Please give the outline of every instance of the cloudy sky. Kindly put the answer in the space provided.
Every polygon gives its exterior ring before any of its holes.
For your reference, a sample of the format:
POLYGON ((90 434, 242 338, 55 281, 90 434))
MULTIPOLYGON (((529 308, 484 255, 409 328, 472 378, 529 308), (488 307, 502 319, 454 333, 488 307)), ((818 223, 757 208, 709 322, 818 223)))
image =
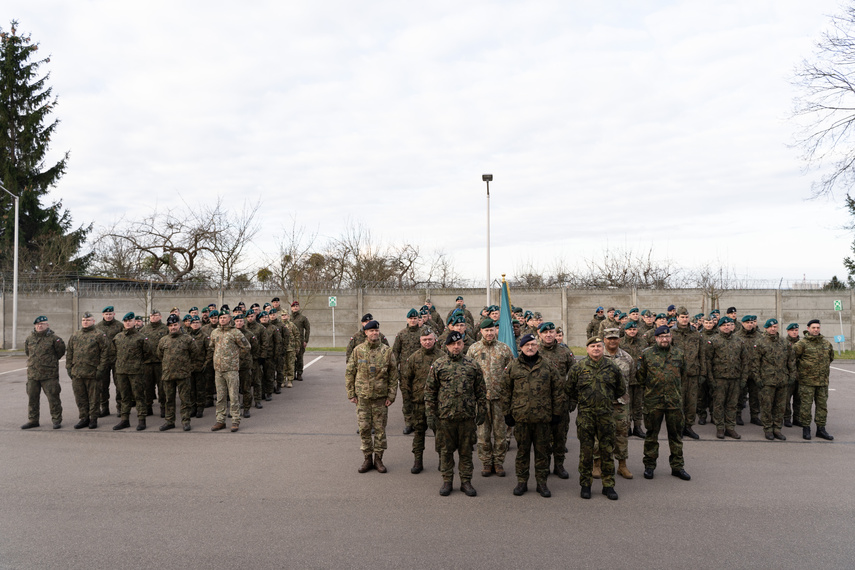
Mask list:
POLYGON ((819 175, 805 172, 793 139, 791 74, 839 8, 838 0, 609 1, 329 2, 150 2, 9 0, 3 13, 39 41, 59 104, 55 152, 71 150, 69 170, 51 196, 63 200, 77 222, 101 225, 161 208, 192 206, 219 195, 239 210, 245 201, 261 200, 263 229, 253 256, 269 254, 291 215, 320 241, 338 235, 349 221, 368 225, 378 240, 417 243, 424 253, 446 251, 464 277, 484 280, 486 193, 481 173, 491 173, 492 277, 531 265, 547 269, 559 258, 572 267, 610 247, 652 252, 681 266, 722 265, 747 278, 827 279, 845 273, 840 260, 850 252, 851 234, 840 228, 847 222, 841 199, 809 201, 810 185, 819 175))

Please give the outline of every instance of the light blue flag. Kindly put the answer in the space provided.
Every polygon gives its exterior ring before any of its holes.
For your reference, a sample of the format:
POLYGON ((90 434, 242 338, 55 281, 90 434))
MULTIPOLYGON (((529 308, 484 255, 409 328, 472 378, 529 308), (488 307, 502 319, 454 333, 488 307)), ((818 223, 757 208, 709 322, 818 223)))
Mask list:
POLYGON ((502 288, 498 340, 509 346, 515 358, 519 356, 513 332, 511 306, 508 285, 503 276, 502 288))

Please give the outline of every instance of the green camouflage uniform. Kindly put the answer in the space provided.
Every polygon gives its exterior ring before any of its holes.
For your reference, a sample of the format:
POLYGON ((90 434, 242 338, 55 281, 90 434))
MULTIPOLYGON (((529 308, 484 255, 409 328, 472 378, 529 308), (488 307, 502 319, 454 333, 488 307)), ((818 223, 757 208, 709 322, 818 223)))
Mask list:
MULTIPOLYGON (((609 354, 608 350, 604 349, 603 357, 612 360, 622 372, 622 386, 618 391, 622 394, 613 402, 613 416, 615 424, 614 459, 624 461, 628 459, 629 410, 628 399, 629 401, 628 385, 629 379, 636 377, 637 366, 635 361, 629 353, 619 348, 614 355, 609 354)), ((600 459, 598 440, 596 441, 594 451, 594 460, 600 459)))
POLYGON ((198 355, 194 365, 191 377, 191 398, 195 403, 197 411, 204 408, 207 391, 205 375, 206 359, 208 349, 209 337, 204 333, 202 328, 195 330, 191 328, 189 334, 190 338, 196 342, 199 349, 198 355))
MULTIPOLYGON (((412 327, 408 326, 398 332, 392 345, 392 349, 399 367, 399 375, 404 364, 409 357, 411 355, 421 347, 420 342, 420 326, 417 325, 412 327)), ((413 427, 413 419, 408 407, 404 407, 403 414, 406 426, 413 427)))
POLYGON ((505 368, 513 358, 511 350, 505 343, 495 340, 489 343, 483 339, 469 347, 466 355, 480 367, 484 378, 486 391, 485 421, 476 427, 477 437, 478 456, 485 470, 489 470, 496 465, 503 466, 507 451, 507 428, 501 406, 501 379, 505 368))
POLYGON ((253 388, 255 401, 259 401, 263 400, 264 394, 263 388, 264 380, 264 369, 262 361, 265 363, 271 352, 271 341, 269 333, 265 327, 256 320, 252 324, 247 323, 246 328, 254 334, 258 340, 259 344, 259 349, 257 354, 253 359, 253 388))
POLYGON ((112 339, 113 351, 115 358, 116 384, 121 403, 120 416, 122 420, 129 420, 131 408, 136 405, 138 419, 144 419, 147 415, 146 378, 145 374, 146 368, 145 362, 148 355, 149 346, 147 338, 139 331, 133 327, 129 329, 124 329, 112 339))
POLYGON ((611 359, 602 358, 596 362, 587 356, 576 363, 570 372, 567 391, 571 410, 578 406, 576 423, 578 439, 580 443, 579 479, 581 487, 590 487, 592 482, 594 443, 598 440, 602 457, 601 466, 603 487, 614 487, 615 483, 614 475, 615 471, 613 457, 614 449, 615 427, 613 416, 613 404, 623 390, 623 382, 621 370, 611 359))
POLYGON ((66 346, 64 340, 48 329, 42 332, 33 331, 25 341, 25 353, 27 357, 27 380, 26 389, 28 396, 28 421, 38 423, 40 414, 40 395, 43 390, 48 401, 51 418, 54 424, 62 422, 61 388, 59 382, 59 360, 66 354, 66 346))
MULTIPOLYGON (((548 346, 538 339, 539 348, 538 353, 552 364, 558 372, 557 380, 559 384, 559 389, 562 394, 566 394, 567 379, 570 370, 576 361, 575 356, 569 348, 556 342, 548 346)), ((567 405, 567 398, 562 398, 562 406, 553 413, 561 417, 558 424, 550 424, 551 438, 551 453, 555 467, 563 467, 565 459, 570 422, 570 411, 567 405)))
MULTIPOLYGON (((786 400, 786 406, 784 415, 784 419, 790 419, 799 421, 800 409, 800 401, 798 389, 798 368, 796 365, 789 379, 788 392, 786 400)), ((786 338, 790 351, 793 351, 796 343, 800 340, 798 337, 792 339, 788 334, 786 338)), ((793 352, 793 358, 795 358, 795 353, 793 352)))
POLYGON ((454 451, 458 452, 459 465, 458 472, 462 484, 471 481, 473 470, 472 451, 477 440, 476 433, 476 416, 484 419, 486 410, 486 387, 481 369, 474 361, 462 354, 455 356, 447 355, 436 360, 431 367, 425 389, 425 400, 426 414, 429 424, 435 423, 436 429, 437 444, 440 450, 440 468, 443 480, 449 482, 453 481, 454 459, 454 451))
POLYGON ((226 399, 230 402, 230 413, 233 425, 239 425, 241 416, 239 394, 240 387, 239 374, 241 355, 246 356, 251 350, 250 344, 242 333, 235 328, 232 321, 224 327, 218 327, 211 333, 208 351, 208 359, 212 361, 214 371, 217 394, 216 409, 216 423, 225 423, 226 417, 226 399))
MULTIPOLYGON (((122 322, 116 320, 108 321, 103 319, 95 325, 96 330, 105 334, 107 338, 110 352, 107 367, 99 376, 100 405, 102 409, 109 410, 109 399, 110 377, 111 371, 115 385, 116 376, 115 365, 116 357, 112 350, 112 341, 115 336, 124 329, 122 322)), ((117 386, 116 393, 116 407, 120 409, 120 395, 117 386)))
POLYGON ((658 437, 663 419, 665 420, 670 452, 669 463, 672 470, 684 469, 682 436, 684 425, 682 386, 687 377, 687 366, 684 352, 676 346, 661 347, 657 345, 649 348, 643 352, 639 372, 639 380, 644 389, 645 424, 647 433, 644 444, 644 467, 655 469, 659 453, 658 437))
POLYGON ((783 425, 784 411, 791 374, 795 372, 795 356, 790 344, 777 333, 773 334, 764 333, 757 344, 756 350, 758 370, 756 380, 760 389, 760 417, 765 433, 780 432, 783 425))
MULTIPOLYGON (((450 328, 437 340, 437 344, 441 346, 443 351, 447 354, 449 353, 446 347, 447 337, 453 332, 450 328)), ((468 332, 464 334, 464 345, 463 354, 466 354, 471 346, 475 343, 473 335, 472 337, 468 332)))
POLYGON ((346 367, 346 386, 348 399, 357 398, 357 414, 362 452, 367 456, 374 453, 382 457, 384 451, 387 447, 386 428, 388 417, 388 408, 384 402, 394 402, 396 396, 398 383, 398 373, 396 360, 391 348, 378 341, 374 344, 367 340, 355 348, 346 367), (372 428, 375 433, 372 440, 372 428))
POLYGON ((514 434, 517 444, 517 451, 515 461, 515 469, 518 482, 527 483, 529 478, 531 448, 534 447, 535 463, 535 479, 538 484, 545 484, 548 476, 552 434, 551 426, 553 420, 560 420, 560 412, 568 408, 558 370, 538 352, 531 361, 523 354, 509 362, 502 376, 501 390, 502 412, 504 416, 512 416, 515 423, 514 434))
POLYGON ((109 349, 106 335, 96 330, 94 326, 81 328, 73 334, 68 342, 66 356, 66 365, 67 371, 72 380, 72 386, 79 413, 79 420, 97 421, 100 414, 100 392, 97 377, 107 367, 109 360, 109 349))
POLYGON ((599 332, 601 323, 605 320, 606 316, 601 316, 595 315, 592 319, 587 326, 586 331, 586 339, 592 337, 599 332))
POLYGON ((162 379, 164 387, 166 405, 165 420, 167 424, 174 424, 176 417, 176 390, 181 400, 180 416, 183 424, 190 423, 190 411, 193 404, 190 391, 190 381, 195 361, 198 357, 199 351, 198 345, 190 336, 179 329, 178 333, 170 333, 159 341, 157 351, 162 363, 162 379))
POLYGON ((465 303, 461 310, 456 306, 449 311, 444 322, 447 324, 451 316, 455 311, 460 310, 462 311, 465 320, 467 324, 467 332, 471 329, 474 335, 474 320, 471 312, 467 309, 465 303))
POLYGON ((404 408, 409 411, 413 421, 412 426, 414 430, 412 450, 415 460, 422 460, 425 447, 425 436, 427 427, 424 394, 425 386, 433 363, 445 354, 435 343, 429 351, 421 347, 408 358, 402 367, 400 379, 401 391, 404 408))
POLYGON ((686 361, 687 375, 682 387, 683 412, 684 416, 684 427, 692 427, 696 420, 698 401, 699 378, 703 375, 701 355, 701 349, 703 341, 701 334, 689 325, 682 327, 678 325, 671 330, 672 336, 672 345, 681 349, 686 361))
POLYGON ((714 382, 713 394, 714 396, 712 420, 718 429, 734 429, 738 403, 741 387, 747 379, 751 364, 743 341, 732 332, 725 334, 720 331, 716 334, 708 336, 707 344, 704 351, 708 381, 714 382))
POLYGON ((239 373, 240 389, 242 400, 242 410, 249 410, 253 402, 253 382, 254 364, 258 356, 260 348, 260 344, 254 333, 245 327, 241 329, 237 329, 243 334, 250 344, 250 351, 246 354, 242 354, 240 358, 239 373))
POLYGON ((299 340, 298 351, 295 357, 295 378, 302 379, 304 365, 303 361, 305 350, 304 343, 308 345, 310 334, 310 324, 307 318, 300 311, 291 314, 291 321, 299 331, 297 337, 299 340))
POLYGON ((616 319, 606 317, 605 319, 600 322, 599 327, 595 335, 603 339, 605 329, 615 328, 621 330, 622 328, 620 322, 616 319))
POLYGON ((710 370, 706 369, 707 360, 705 355, 709 342, 713 336, 718 334, 717 327, 710 330, 702 329, 699 333, 701 336, 701 349, 699 357, 701 361, 703 369, 703 373, 699 378, 697 412, 697 418, 706 422, 707 414, 712 419, 712 412, 714 397, 713 393, 715 383, 710 370))
POLYGON ((289 331, 289 344, 286 344, 284 361, 283 374, 285 381, 292 381, 294 377, 295 364, 298 347, 301 343, 299 335, 299 331, 293 323, 288 320, 284 322, 289 331))
POLYGON ((269 351, 262 366, 263 370, 263 380, 262 393, 268 396, 274 393, 277 364, 277 356, 282 347, 282 338, 277 328, 269 322, 267 324, 261 323, 268 335, 269 341, 269 351))
POLYGON ((814 420, 817 428, 825 427, 827 419, 827 405, 830 369, 830 365, 834 358, 834 352, 832 344, 821 335, 815 335, 806 334, 794 347, 794 351, 798 372, 800 404, 800 421, 803 427, 809 427, 811 422, 811 409, 815 402, 815 413, 814 420))
POLYGON ((749 362, 749 371, 748 376, 741 390, 738 410, 739 414, 748 402, 751 419, 759 419, 760 410, 759 395, 759 390, 756 373, 758 367, 756 349, 758 343, 763 333, 756 327, 749 332, 744 328, 736 329, 735 334, 741 338, 746 346, 749 362))
MULTIPOLYGON (((350 360, 350 357, 354 348, 367 340, 364 330, 361 328, 351 337, 346 350, 346 362, 350 360)), ((381 343, 389 347, 388 339, 381 332, 380 339, 381 343)))
MULTIPOLYGON (((643 388, 638 384, 637 373, 628 377, 628 390, 630 402, 629 404, 630 408, 628 420, 636 427, 640 427, 643 422, 643 388)), ((634 337, 627 335, 622 338, 619 345, 621 349, 629 353, 636 365, 637 372, 637 364, 646 345, 640 337, 641 333, 639 329, 639 333, 634 337)))
POLYGON ((445 329, 445 324, 442 319, 438 312, 436 311, 435 307, 431 306, 430 311, 430 322, 432 326, 438 335, 443 333, 445 329))
POLYGON ((146 368, 146 384, 147 406, 151 407, 155 397, 155 387, 157 390, 157 395, 161 410, 165 410, 165 404, 162 380, 162 364, 157 353, 157 347, 160 339, 168 334, 168 327, 162 320, 157 323, 149 323, 140 330, 141 334, 148 339, 149 346, 147 351, 146 368))

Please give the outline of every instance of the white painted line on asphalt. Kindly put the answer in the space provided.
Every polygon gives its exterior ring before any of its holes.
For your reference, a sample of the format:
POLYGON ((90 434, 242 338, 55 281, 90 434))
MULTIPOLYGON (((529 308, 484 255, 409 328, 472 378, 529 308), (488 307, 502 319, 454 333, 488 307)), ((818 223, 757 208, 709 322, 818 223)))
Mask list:
POLYGON ((323 358, 324 355, 321 355, 315 358, 315 359, 304 365, 304 370, 322 358, 323 358))
POLYGON ((19 369, 11 370, 4 372, 0 372, 0 376, 11 373, 26 370, 26 368, 21 368, 19 369))
POLYGON ((834 370, 845 372, 852 374, 855 374, 855 371, 843 369, 832 366, 830 368, 834 370))

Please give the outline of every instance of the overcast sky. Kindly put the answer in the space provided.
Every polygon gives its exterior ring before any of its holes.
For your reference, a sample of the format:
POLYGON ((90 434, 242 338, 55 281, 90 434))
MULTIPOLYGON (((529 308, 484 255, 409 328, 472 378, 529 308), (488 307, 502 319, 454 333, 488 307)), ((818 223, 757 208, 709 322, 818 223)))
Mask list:
POLYGON ((805 0, 454 2, 249 2, 148 2, 8 0, 3 12, 39 43, 59 106, 54 152, 71 150, 68 172, 51 195, 68 206, 76 222, 102 224, 164 208, 198 204, 219 194, 238 210, 246 200, 263 202, 263 227, 254 256, 269 255, 290 214, 320 241, 339 235, 348 220, 364 223, 384 242, 412 242, 426 253, 445 250, 465 278, 485 279, 486 192, 481 173, 491 173, 492 274, 513 274, 530 263, 546 269, 559 257, 572 267, 610 247, 653 251, 683 267, 723 264, 743 276, 759 279, 844 277, 841 259, 850 252, 851 234, 840 228, 848 221, 841 199, 807 201, 816 173, 804 173, 790 115, 795 91, 789 79, 840 5, 837 0, 805 0))

